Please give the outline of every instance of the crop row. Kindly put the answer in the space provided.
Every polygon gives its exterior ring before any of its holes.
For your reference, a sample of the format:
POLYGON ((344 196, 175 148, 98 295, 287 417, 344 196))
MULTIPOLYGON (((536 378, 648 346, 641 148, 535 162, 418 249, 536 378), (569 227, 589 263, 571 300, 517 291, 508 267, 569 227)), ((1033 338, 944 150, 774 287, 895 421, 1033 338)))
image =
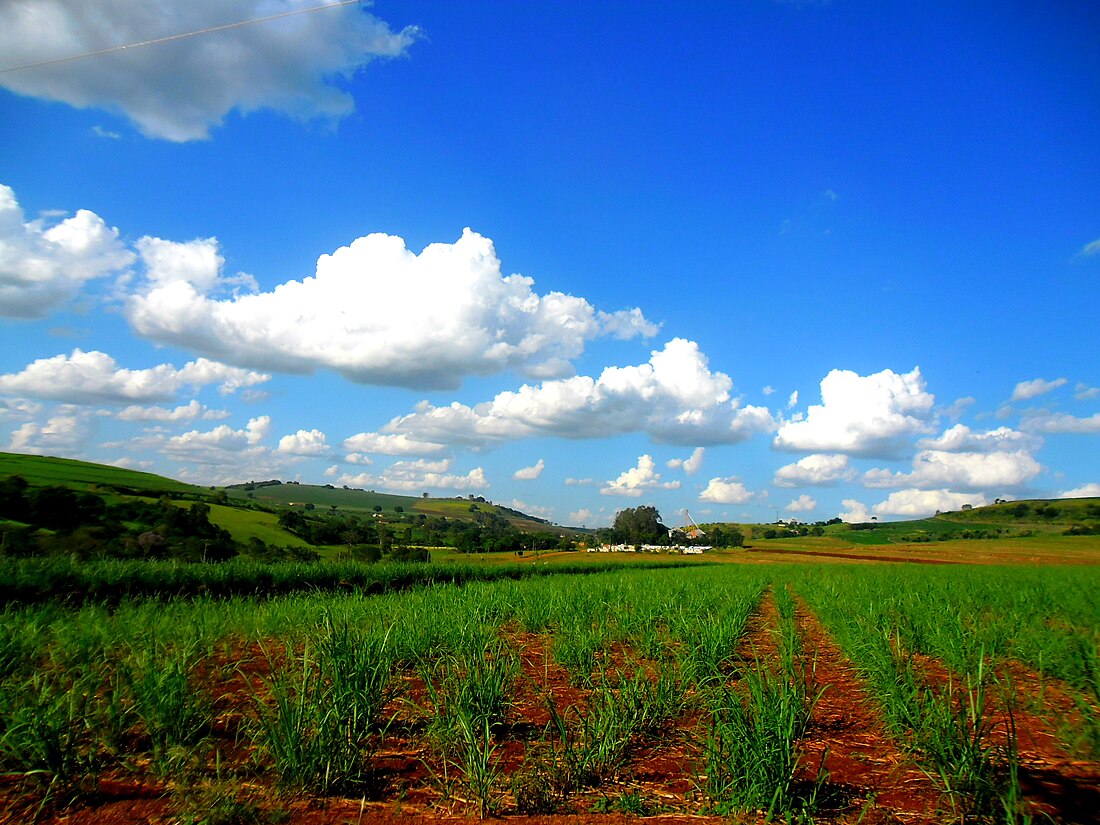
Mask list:
POLYGON ((471 805, 480 811, 561 812, 593 799, 634 813, 663 806, 719 812, 767 811, 795 816, 812 811, 819 786, 805 787, 804 740, 819 690, 795 623, 796 597, 811 606, 871 685, 891 732, 942 783, 947 812, 962 820, 1023 817, 1011 738, 999 729, 989 700, 999 662, 1016 657, 1068 682, 1087 704, 1095 688, 1096 576, 1086 571, 1061 579, 1057 571, 847 568, 793 567, 636 570, 419 588, 386 594, 297 593, 276 598, 142 600, 72 608, 51 604, 8 608, 0 617, 0 767, 58 803, 95 787, 98 777, 118 774, 175 788, 183 806, 190 786, 247 800, 242 788, 278 786, 316 796, 403 793, 381 766, 397 750, 420 765, 432 804, 471 805), (681 743, 687 788, 678 797, 643 798, 629 778, 636 759, 670 741, 681 743), (961 681, 947 688, 930 680, 916 655, 933 657, 961 681), (764 594, 776 608, 772 628, 756 627, 764 594))

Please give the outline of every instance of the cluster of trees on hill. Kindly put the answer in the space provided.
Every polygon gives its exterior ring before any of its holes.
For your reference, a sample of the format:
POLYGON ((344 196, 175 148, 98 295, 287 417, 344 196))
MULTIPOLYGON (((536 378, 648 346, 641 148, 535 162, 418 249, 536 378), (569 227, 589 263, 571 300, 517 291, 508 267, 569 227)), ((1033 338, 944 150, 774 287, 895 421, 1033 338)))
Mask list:
POLYGON ((691 544, 721 547, 739 547, 744 545, 744 535, 739 529, 731 525, 712 525, 707 528, 705 534, 693 539, 679 533, 670 537, 669 528, 662 523, 660 514, 654 506, 644 505, 634 508, 627 508, 618 512, 611 527, 597 530, 597 539, 604 544, 654 545, 691 544))
POLYGON ((411 554, 410 548, 433 547, 452 547, 462 553, 517 552, 527 550, 574 549, 574 541, 552 533, 523 533, 498 514, 479 512, 473 521, 407 514, 402 517, 408 520, 395 523, 369 518, 339 514, 326 514, 315 511, 283 510, 278 517, 280 526, 313 545, 346 545, 353 556, 366 558, 411 554))
POLYGON ((187 508, 175 505, 166 498, 151 500, 134 498, 112 503, 95 494, 76 491, 64 486, 48 486, 31 489, 23 477, 13 476, 0 481, 0 518, 18 523, 2 527, 2 549, 5 556, 14 557, 66 555, 85 560, 99 558, 170 559, 192 561, 219 561, 236 556, 242 549, 227 531, 209 521, 209 506, 195 501, 187 508))

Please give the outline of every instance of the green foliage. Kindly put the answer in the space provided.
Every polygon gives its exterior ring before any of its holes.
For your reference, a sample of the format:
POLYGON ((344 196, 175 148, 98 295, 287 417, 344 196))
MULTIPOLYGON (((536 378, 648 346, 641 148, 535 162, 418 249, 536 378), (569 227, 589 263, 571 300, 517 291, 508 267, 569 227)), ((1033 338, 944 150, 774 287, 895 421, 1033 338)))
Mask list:
POLYGON ((646 505, 619 511, 616 515, 611 529, 616 542, 631 544, 668 544, 668 528, 661 522, 659 513, 655 507, 646 505))
POLYGON ((0 765, 5 771, 40 778, 50 785, 70 786, 89 775, 96 754, 89 746, 87 707, 94 692, 93 682, 86 678, 79 678, 66 685, 58 674, 35 673, 25 680, 6 683, 0 694, 0 765))
POLYGON ((290 668, 275 668, 270 685, 273 707, 258 696, 259 723, 255 736, 258 745, 269 755, 282 783, 321 794, 350 789, 363 782, 365 765, 375 743, 373 737, 382 727, 382 713, 393 694, 392 679, 393 659, 383 634, 355 629, 345 620, 336 623, 329 617, 326 632, 315 641, 315 653, 309 644, 301 654, 291 657, 290 668))
POLYGON ((191 683, 191 673, 197 658, 193 649, 182 648, 168 649, 160 645, 133 650, 119 667, 132 701, 132 711, 142 724, 152 755, 153 763, 161 774, 170 775, 186 763, 189 753, 206 735, 212 719, 212 709, 191 683))
POLYGON ((786 591, 776 590, 776 603, 780 618, 780 653, 776 660, 765 661, 755 655, 752 660, 736 667, 736 682, 712 681, 708 690, 710 724, 703 746, 705 780, 702 788, 715 810, 725 813, 740 811, 763 811, 770 817, 812 807, 813 799, 801 798, 796 791, 795 779, 801 760, 798 744, 806 732, 813 706, 818 698, 807 692, 807 676, 798 659, 801 643, 794 625, 793 602, 786 591))
POLYGON ((86 490, 96 488, 119 492, 152 495, 171 493, 206 494, 202 488, 152 474, 128 469, 68 459, 0 452, 0 478, 20 476, 33 487, 56 485, 60 484, 86 490))

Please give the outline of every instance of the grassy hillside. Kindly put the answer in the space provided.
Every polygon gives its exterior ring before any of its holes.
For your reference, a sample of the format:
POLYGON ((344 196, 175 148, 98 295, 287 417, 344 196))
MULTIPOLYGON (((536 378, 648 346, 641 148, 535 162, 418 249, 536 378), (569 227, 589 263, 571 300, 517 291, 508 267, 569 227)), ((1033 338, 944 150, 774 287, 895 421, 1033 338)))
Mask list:
POLYGON ((471 521, 480 513, 499 515, 522 531, 557 531, 572 532, 492 503, 461 498, 430 498, 399 495, 352 488, 292 483, 235 485, 226 489, 231 500, 256 502, 274 507, 311 505, 320 510, 335 508, 349 513, 362 515, 378 511, 392 517, 403 512, 405 515, 421 513, 432 516, 471 521))
POLYGON ((372 512, 377 505, 384 511, 392 512, 397 505, 410 512, 415 498, 362 490, 338 488, 330 486, 287 483, 260 486, 246 485, 229 487, 226 491, 231 499, 243 501, 253 501, 274 506, 287 506, 311 504, 318 509, 335 507, 353 511, 372 512))
POLYGON ((1010 501, 972 509, 941 513, 929 518, 900 521, 874 521, 862 524, 831 524, 824 527, 824 535, 820 538, 790 535, 764 539, 766 532, 783 532, 783 527, 773 524, 736 524, 753 546, 793 547, 799 542, 809 541, 817 548, 868 547, 887 545, 910 545, 988 539, 1017 542, 1044 539, 1063 539, 1070 544, 1078 537, 1066 533, 1100 533, 1100 498, 1010 501))
POLYGON ((275 513, 263 511, 311 505, 318 515, 335 512, 345 516, 364 516, 381 511, 391 524, 410 521, 416 514, 468 521, 475 521, 479 514, 499 515, 519 530, 527 532, 574 532, 489 502, 465 499, 417 497, 322 485, 263 482, 235 485, 225 489, 229 505, 216 503, 220 490, 187 484, 150 473, 74 460, 33 455, 0 453, 0 477, 21 476, 34 488, 57 485, 97 494, 109 500, 128 495, 165 495, 204 499, 211 505, 210 520, 228 530, 235 540, 244 543, 254 537, 276 546, 306 546, 305 542, 279 527, 275 513))
MULTIPOLYGON (((276 513, 260 510, 244 509, 239 507, 211 504, 209 518, 211 522, 227 530, 235 541, 245 544, 252 538, 258 538, 266 544, 277 546, 306 548, 310 546, 307 542, 279 526, 276 513)), ((184 508, 190 506, 190 502, 172 502, 184 508)))
POLYGON ((23 477, 32 486, 61 485, 84 490, 92 490, 96 488, 113 488, 120 491, 147 491, 161 493, 193 493, 204 492, 203 488, 144 472, 69 459, 31 455, 0 453, 0 478, 17 475, 23 477))
POLYGON ((936 516, 935 520, 971 524, 978 522, 1003 525, 1028 525, 1034 529, 1057 528, 1100 520, 1100 498, 1075 498, 1050 500, 1023 500, 1006 502, 965 510, 942 513, 936 516))

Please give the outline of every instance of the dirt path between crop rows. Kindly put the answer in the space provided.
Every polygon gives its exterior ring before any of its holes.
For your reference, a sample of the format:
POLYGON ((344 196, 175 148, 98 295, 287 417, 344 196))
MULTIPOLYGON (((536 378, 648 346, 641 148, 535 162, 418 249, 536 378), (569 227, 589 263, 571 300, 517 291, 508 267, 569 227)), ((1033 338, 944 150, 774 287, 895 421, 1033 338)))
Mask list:
MULTIPOLYGON (((1046 679, 1018 662, 998 665, 998 680, 986 691, 992 721, 991 744, 1001 748, 1007 748, 1009 730, 1014 728, 1019 762, 1019 782, 1031 812, 1060 823, 1100 823, 1100 764, 1073 758, 1062 746, 1052 718, 1060 715, 1070 720, 1080 718, 1069 688, 1056 680, 1046 679), (1007 686, 1011 686, 1011 692, 1006 697, 1007 686), (1037 713, 1035 708, 1042 708, 1045 712, 1037 713)), ((926 684, 953 685, 958 692, 967 682, 937 659, 913 652, 912 657, 926 684)))
MULTIPOLYGON (((388 709, 394 721, 371 761, 372 777, 362 799, 308 797, 278 793, 270 770, 249 768, 255 755, 245 733, 248 719, 271 671, 271 659, 254 643, 203 663, 194 676, 213 699, 216 716, 200 785, 193 788, 156 781, 148 771, 129 772, 117 767, 99 776, 93 788, 70 805, 47 806, 38 822, 71 825, 170 825, 186 813, 203 822, 221 798, 255 807, 257 825, 276 821, 290 825, 350 825, 473 821, 477 817, 446 757, 429 743, 424 731, 432 711, 424 680, 414 667, 398 672, 403 694, 388 709), (215 750, 239 777, 216 784, 212 767, 215 750)), ((547 746, 545 732, 551 720, 549 704, 573 721, 593 694, 553 658, 553 632, 531 633, 509 625, 499 635, 519 656, 519 671, 506 724, 497 731, 495 757, 501 771, 500 798, 503 821, 520 825, 613 825, 641 822, 669 825, 730 822, 727 817, 699 815, 704 803, 700 789, 701 747, 709 717, 690 689, 684 711, 660 730, 635 742, 615 775, 596 787, 573 791, 554 814, 518 815, 510 781, 527 766, 530 755, 547 746), (600 812, 627 795, 644 802, 648 816, 600 812)), ((814 821, 839 825, 926 825, 946 820, 941 791, 888 734, 885 720, 863 679, 811 611, 799 602, 794 615, 809 696, 818 695, 801 748, 798 787, 805 798, 818 788, 814 821)), ((1050 721, 1035 712, 1037 675, 1013 663, 1022 786, 1035 811, 1060 822, 1087 823, 1100 821, 1100 771, 1096 763, 1070 759, 1060 748, 1050 721)), ((780 654, 779 616, 774 595, 769 589, 748 619, 726 678, 736 688, 739 666, 776 661, 780 654)), ((662 665, 615 641, 593 655, 593 673, 641 668, 653 678, 662 665)), ((0 777, 0 825, 29 823, 35 813, 36 799, 20 793, 14 779, 0 777)), ((1075 708, 1069 693, 1047 679, 1042 699, 1071 718, 1075 708)), ((948 684, 950 674, 938 660, 918 656, 924 679, 931 684, 948 684)), ((755 823, 760 818, 742 814, 737 823, 755 823)))
POLYGON ((864 681, 812 613, 801 603, 795 613, 796 625, 803 641, 804 664, 811 675, 809 681, 811 695, 819 695, 812 714, 808 734, 804 742, 806 779, 816 781, 820 769, 827 777, 826 793, 832 796, 838 811, 859 812, 859 821, 866 824, 904 822, 914 825, 941 821, 937 814, 940 797, 939 789, 903 752, 886 731, 886 724, 864 681))

